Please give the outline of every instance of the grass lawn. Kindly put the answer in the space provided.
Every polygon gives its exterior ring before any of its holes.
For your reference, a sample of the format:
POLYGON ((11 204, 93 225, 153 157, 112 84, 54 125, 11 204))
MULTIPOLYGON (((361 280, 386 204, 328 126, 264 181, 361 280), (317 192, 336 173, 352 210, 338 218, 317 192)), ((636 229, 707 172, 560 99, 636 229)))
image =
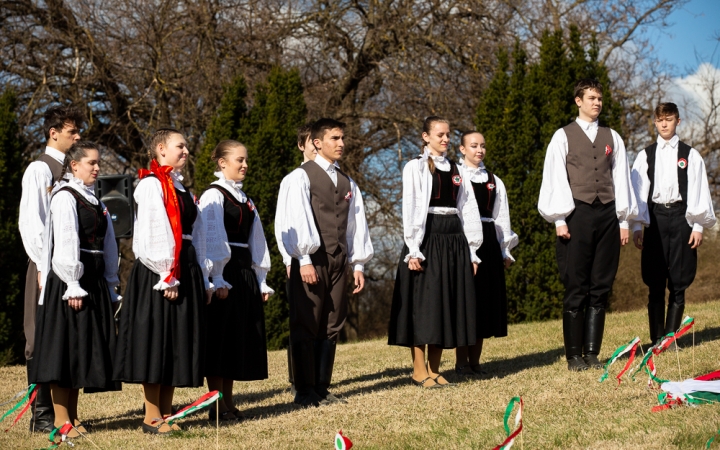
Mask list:
MULTIPOLYGON (((100 448, 152 449, 165 448, 197 449, 230 448, 268 449, 287 448, 333 448, 333 436, 341 428, 358 449, 426 448, 431 449, 462 448, 490 449, 504 440, 502 421, 504 408, 512 396, 522 395, 525 403, 523 439, 516 440, 516 449, 586 448, 599 449, 627 449, 704 448, 705 443, 720 427, 720 405, 684 407, 652 414, 651 407, 657 404, 657 391, 647 390, 645 375, 633 382, 627 379, 618 388, 612 376, 623 366, 620 362, 613 366, 610 380, 598 384, 600 371, 569 373, 565 365, 560 321, 512 325, 507 338, 486 341, 483 363, 490 374, 486 379, 467 379, 454 376, 454 352, 446 350, 441 368, 456 387, 426 391, 410 385, 410 353, 408 349, 388 346, 381 340, 342 345, 338 349, 333 390, 348 400, 348 404, 305 410, 294 408, 288 387, 285 351, 269 353, 270 379, 260 382, 236 383, 235 402, 251 419, 239 424, 219 428, 219 438, 214 424, 208 424, 206 414, 196 414, 179 423, 185 430, 174 437, 155 437, 141 433, 141 393, 138 385, 124 385, 122 392, 81 395, 79 407, 81 418, 96 425, 90 439, 100 448)), ((678 380, 720 369, 720 301, 688 305, 686 313, 696 318, 694 352, 691 332, 681 340, 682 352, 657 356, 658 377, 678 380)), ((607 358, 616 347, 638 335, 647 349, 648 337, 646 313, 642 311, 609 314, 602 357, 607 358)), ((29 413, 10 432, 0 434, 0 448, 43 448, 49 444, 45 435, 28 433, 29 413)), ((24 366, 0 367, 0 401, 4 401, 24 387, 25 379, 24 366)), ((205 389, 178 389, 175 396, 176 405, 186 405, 204 393, 205 389)), ((78 448, 96 448, 88 441, 79 441, 78 448)), ((3 421, 2 428, 9 427, 12 417, 3 421)))

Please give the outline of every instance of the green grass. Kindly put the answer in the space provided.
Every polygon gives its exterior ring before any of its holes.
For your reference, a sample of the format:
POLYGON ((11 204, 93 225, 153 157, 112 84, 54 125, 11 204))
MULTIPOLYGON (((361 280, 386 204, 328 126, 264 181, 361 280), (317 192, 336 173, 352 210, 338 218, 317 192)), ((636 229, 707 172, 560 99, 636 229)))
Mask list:
MULTIPOLYGON (((217 429, 206 421, 207 414, 194 415, 180 423, 184 431, 170 438, 153 437, 140 433, 142 397, 138 385, 125 385, 120 393, 80 395, 80 417, 96 425, 90 439, 101 448, 151 449, 164 448, 214 449, 217 441, 222 449, 332 448, 334 434, 341 428, 358 449, 473 448, 488 450, 504 440, 502 421, 505 406, 512 396, 522 395, 525 402, 524 433, 513 448, 522 449, 576 448, 581 449, 699 449, 720 427, 720 405, 686 407, 654 413, 650 409, 657 404, 657 391, 648 391, 644 375, 635 382, 626 379, 618 388, 613 376, 604 383, 597 383, 601 372, 569 373, 565 366, 560 321, 511 325, 508 338, 487 340, 483 360, 492 377, 485 379, 458 379, 452 371, 454 354, 446 350, 441 368, 456 387, 426 392, 410 385, 410 353, 407 349, 387 346, 382 339, 339 346, 333 390, 348 400, 348 404, 308 410, 295 409, 288 389, 285 351, 269 353, 271 378, 260 382, 236 383, 236 403, 252 419, 240 424, 217 429)), ((681 340, 683 351, 657 357, 658 376, 678 380, 720 369, 720 301, 687 305, 687 313, 696 318, 694 351, 691 333, 681 340)), ((602 356, 607 358, 616 347, 639 335, 647 348, 647 318, 642 311, 609 314, 602 356)), ((23 418, 18 425, 7 433, 0 432, 0 448, 44 448, 48 443, 45 435, 27 433, 28 418, 23 418)), ((9 398, 26 384, 24 366, 0 367, 0 402, 9 398)), ((202 389, 178 389, 175 404, 185 405, 206 392, 202 389)), ((94 448, 90 442, 80 442, 79 448, 94 448)), ((621 362, 612 367, 612 375, 620 370, 621 362)), ((10 425, 11 417, 2 423, 2 429, 10 425)))

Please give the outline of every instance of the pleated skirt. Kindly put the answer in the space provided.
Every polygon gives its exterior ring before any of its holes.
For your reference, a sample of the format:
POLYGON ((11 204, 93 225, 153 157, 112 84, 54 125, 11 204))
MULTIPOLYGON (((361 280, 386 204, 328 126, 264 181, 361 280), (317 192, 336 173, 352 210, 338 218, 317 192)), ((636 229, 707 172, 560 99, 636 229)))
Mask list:
POLYGON ((183 240, 180 261, 180 282, 177 299, 172 301, 165 298, 162 291, 154 290, 153 286, 160 282, 160 277, 136 259, 127 284, 120 319, 114 380, 130 383, 147 383, 178 387, 198 387, 203 385, 205 364, 206 308, 205 288, 202 273, 191 241, 183 240))
POLYGON ((478 267, 475 277, 477 323, 478 339, 494 337, 507 337, 507 302, 504 263, 500 244, 497 239, 495 224, 491 222, 483 222, 483 243, 476 253, 482 262, 478 267))
POLYGON ((455 215, 444 215, 428 214, 424 239, 420 250, 426 258, 422 265, 424 272, 410 271, 404 259, 410 250, 405 245, 401 253, 395 282, 389 328, 388 345, 409 346, 433 345, 447 349, 476 344, 476 313, 475 286, 469 248, 460 219, 455 215))
POLYGON ((206 368, 206 376, 214 376, 241 381, 261 380, 268 378, 268 366, 265 327, 264 307, 260 290, 256 275, 252 268, 252 257, 249 249, 231 246, 232 255, 230 260, 223 270, 223 277, 232 287, 228 292, 228 298, 220 299, 214 296, 208 308, 206 368))
POLYGON ((36 317, 34 357, 28 362, 29 378, 30 383, 53 383, 65 388, 79 389, 84 387, 86 392, 97 392, 117 389, 112 377, 113 371, 113 360, 116 347, 116 332, 109 290, 104 277, 104 264, 103 255, 80 252, 80 260, 84 266, 84 273, 79 281, 81 287, 89 294, 82 299, 82 308, 78 311, 72 309, 62 297, 68 286, 51 270, 48 274, 44 291, 43 304, 38 306, 36 317))

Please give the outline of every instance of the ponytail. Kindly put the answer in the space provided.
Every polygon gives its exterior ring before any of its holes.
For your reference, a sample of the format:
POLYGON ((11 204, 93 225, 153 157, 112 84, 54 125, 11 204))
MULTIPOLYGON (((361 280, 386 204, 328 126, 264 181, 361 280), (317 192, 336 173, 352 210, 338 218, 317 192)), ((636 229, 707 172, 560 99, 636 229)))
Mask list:
POLYGON ((90 141, 82 141, 82 140, 74 143, 66 152, 61 171, 58 179, 53 180, 53 183, 47 188, 47 192, 51 193, 55 184, 62 180, 63 177, 69 172, 71 172, 71 161, 80 162, 82 158, 87 156, 87 150, 97 150, 98 146, 94 143, 90 141))
MULTIPOLYGON (((445 123, 449 125, 449 121, 441 117, 437 116, 429 116, 424 119, 423 125, 423 133, 429 134, 431 130, 434 123, 438 122, 445 123)), ((435 173, 435 166, 434 162, 431 158, 427 158, 428 166, 431 173, 435 173)))

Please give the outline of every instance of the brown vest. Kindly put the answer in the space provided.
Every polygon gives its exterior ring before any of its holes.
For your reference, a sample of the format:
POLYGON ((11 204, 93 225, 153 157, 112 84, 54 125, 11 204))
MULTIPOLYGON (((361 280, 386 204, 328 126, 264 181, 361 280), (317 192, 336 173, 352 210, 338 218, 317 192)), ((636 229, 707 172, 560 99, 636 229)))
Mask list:
POLYGON ((61 178, 62 172, 62 164, 57 161, 57 160, 50 156, 44 153, 38 157, 36 161, 41 161, 47 164, 51 172, 53 180, 53 184, 61 178))
POLYGON ((338 246, 347 255, 347 247, 346 236, 351 190, 350 179, 336 167, 337 179, 337 186, 334 185, 328 173, 313 161, 308 161, 300 167, 307 172, 310 184, 311 205, 315 221, 321 240, 321 250, 333 254, 338 246))
POLYGON ((599 126, 595 142, 591 142, 578 123, 574 121, 563 128, 566 134, 568 142, 568 153, 566 159, 567 174, 573 198, 591 205, 597 197, 604 205, 615 200, 612 175, 612 152, 607 153, 606 146, 610 147, 611 151, 615 151, 610 128, 599 126))

